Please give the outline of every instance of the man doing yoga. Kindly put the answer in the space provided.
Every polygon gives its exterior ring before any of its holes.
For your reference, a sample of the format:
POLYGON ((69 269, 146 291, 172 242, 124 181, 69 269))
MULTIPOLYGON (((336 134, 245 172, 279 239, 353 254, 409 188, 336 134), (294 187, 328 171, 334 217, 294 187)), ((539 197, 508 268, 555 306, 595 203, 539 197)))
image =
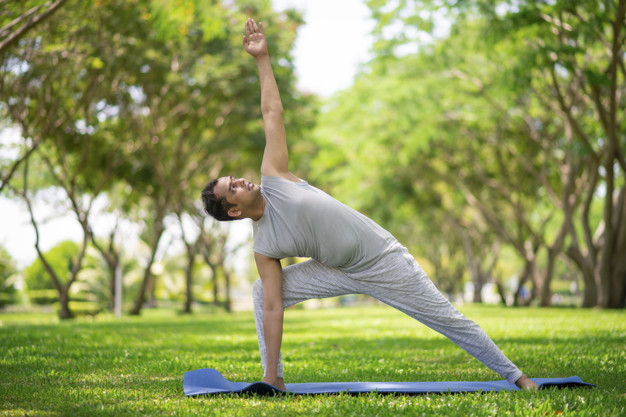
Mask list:
POLYGON ((521 388, 537 388, 536 384, 520 371, 499 349, 480 327, 457 311, 436 288, 416 261, 392 235, 373 221, 292 174, 288 169, 288 153, 281 100, 270 62, 263 26, 249 18, 245 24, 244 48, 257 62, 261 88, 261 106, 265 127, 266 143, 261 166, 261 186, 244 179, 227 176, 211 181, 202 192, 205 210, 219 221, 252 218, 254 234, 254 256, 260 279, 254 283, 253 292, 255 320, 264 374, 263 381, 285 390, 280 352, 283 328, 283 312, 285 308, 308 299, 331 297, 347 294, 367 294, 405 313, 447 337, 491 369, 521 388), (281 269, 280 259, 292 256, 307 257, 311 260, 281 269))

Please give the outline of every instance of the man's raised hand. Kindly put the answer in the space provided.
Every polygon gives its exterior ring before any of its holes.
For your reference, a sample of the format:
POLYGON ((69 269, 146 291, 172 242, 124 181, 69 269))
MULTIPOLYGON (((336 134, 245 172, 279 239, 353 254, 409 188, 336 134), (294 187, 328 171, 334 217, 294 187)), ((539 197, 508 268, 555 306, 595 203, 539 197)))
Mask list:
POLYGON ((262 23, 257 24, 253 19, 248 18, 245 24, 245 30, 246 34, 243 38, 244 49, 251 55, 257 57, 268 53, 266 40, 262 23))

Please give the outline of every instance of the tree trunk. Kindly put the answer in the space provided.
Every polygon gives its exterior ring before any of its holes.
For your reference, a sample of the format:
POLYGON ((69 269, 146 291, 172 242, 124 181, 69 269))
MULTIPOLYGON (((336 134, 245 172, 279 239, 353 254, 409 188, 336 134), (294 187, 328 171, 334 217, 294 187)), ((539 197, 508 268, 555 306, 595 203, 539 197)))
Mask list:
POLYGON ((530 297, 524 305, 527 306, 531 304, 540 294, 539 288, 541 277, 535 257, 530 263, 530 278, 532 286, 530 292, 530 297))
POLYGON ((114 311, 116 307, 116 302, 118 289, 117 278, 121 271, 117 271, 120 267, 120 254, 115 250, 113 242, 115 232, 113 232, 110 237, 110 242, 108 250, 106 250, 100 246, 93 235, 91 237, 92 244, 100 253, 105 260, 109 271, 110 279, 109 285, 110 297, 108 308, 112 311, 114 311))
POLYGON ((209 265, 212 272, 213 290, 213 303, 216 307, 220 305, 219 298, 219 285, 217 277, 217 269, 214 265, 210 264, 209 265))
POLYGON ((204 218, 200 218, 200 221, 196 216, 196 224, 199 229, 198 235, 194 242, 188 242, 181 213, 177 213, 182 237, 186 249, 187 259, 187 264, 185 272, 185 301, 183 309, 183 313, 188 314, 192 312, 193 296, 193 267, 199 251, 199 248, 203 240, 204 226, 204 218))
POLYGON ((473 290, 473 303, 482 303, 482 291, 484 284, 486 281, 485 277, 480 268, 479 262, 474 255, 473 251, 468 252, 466 250, 466 253, 470 269, 471 276, 474 289, 473 290))
POLYGON ((501 279, 496 279, 495 282, 498 294, 499 294, 500 299, 501 303, 505 306, 507 306, 507 303, 505 290, 504 286, 500 280, 501 279))
POLYGON ((109 271, 109 277, 110 282, 109 283, 110 299, 108 305, 108 309, 112 311, 114 311, 115 307, 116 291, 116 266, 115 268, 107 262, 109 271))
POLYGON ((604 222, 606 226, 604 230, 604 244, 601 251, 599 269, 599 280, 600 284, 599 299, 599 305, 603 308, 610 308, 611 286, 611 280, 614 271, 613 264, 613 256, 615 237, 613 214, 614 203, 613 201, 614 185, 613 152, 606 156, 605 169, 607 171, 606 178, 606 195, 604 203, 604 222))
POLYGON ((473 296, 473 303, 481 303, 483 302, 482 297, 482 293, 483 283, 481 279, 475 279, 477 280, 473 280, 474 287, 473 296))
POLYGON ((547 266, 541 281, 540 292, 540 305, 543 307, 547 307, 551 306, 552 296, 551 289, 550 287, 553 274, 556 257, 558 253, 550 249, 548 252, 548 261, 547 266))
POLYGON ((520 276, 517 288, 515 292, 514 297, 513 305, 517 307, 525 304, 526 300, 522 293, 525 291, 524 286, 529 279, 530 273, 530 265, 528 261, 525 261, 524 269, 520 276))
POLYGON ((193 290, 192 292, 193 279, 192 275, 195 256, 195 251, 188 248, 188 260, 186 269, 185 273, 185 277, 186 291, 185 290, 186 297, 183 312, 186 313, 191 313, 191 307, 193 300, 193 290))
POLYGON ((473 303, 482 303, 482 290, 485 280, 483 275, 480 270, 480 262, 475 255, 470 237, 465 229, 461 225, 454 221, 452 222, 457 232, 461 237, 462 242, 470 273, 471 278, 473 285, 473 303))
POLYGON ((584 283, 582 307, 587 308, 593 307, 597 305, 598 297, 596 278, 593 267, 590 263, 588 259, 585 258, 576 245, 572 244, 567 251, 568 256, 581 271, 584 283))
POLYGON ((152 247, 151 255, 148 261, 148 263, 144 271, 144 276, 134 305, 131 311, 130 310, 130 315, 139 315, 145 301, 145 296, 149 286, 152 280, 152 274, 151 269, 156 257, 156 253, 159 245, 160 239, 163 233, 163 228, 157 225, 162 223, 162 220, 157 220, 156 234, 152 247))
POLYGON ((156 308, 157 306, 156 291, 158 275, 151 274, 150 276, 150 280, 148 282, 148 288, 146 291, 147 294, 149 294, 147 305, 150 308, 156 308))
POLYGON ((624 186, 620 191, 616 206, 614 207, 613 195, 615 188, 615 161, 619 162, 618 167, 626 170, 620 157, 620 123, 618 119, 619 96, 618 67, 623 64, 623 40, 620 34, 626 14, 626 1, 620 0, 617 9, 616 17, 612 27, 611 60, 607 76, 610 81, 608 98, 609 100, 607 112, 606 135, 607 142, 605 151, 604 164, 606 175, 605 185, 606 189, 604 213, 604 221, 606 226, 604 232, 604 243, 600 263, 600 284, 599 305, 604 308, 619 308, 623 306, 622 277, 615 259, 617 251, 620 246, 619 237, 621 227, 624 201, 624 186))
POLYGON ((118 263, 117 261, 115 269, 115 290, 114 309, 114 313, 117 318, 120 318, 122 315, 122 267, 119 261, 118 263))
POLYGON ((598 301, 598 287, 596 281, 595 275, 592 270, 583 270, 583 276, 585 284, 582 307, 588 308, 595 307, 598 301))
POLYGON ((109 283, 110 299, 108 304, 108 308, 112 311, 114 311, 116 305, 115 300, 116 300, 117 292, 116 278, 118 273, 119 264, 120 262, 118 253, 107 253, 102 250, 99 246, 95 246, 100 252, 105 259, 109 273, 109 283))
POLYGON ((610 288, 607 306, 609 308, 622 308, 625 306, 626 290, 626 186, 623 186, 617 201, 615 229, 615 241, 611 264, 612 264, 612 272, 610 278, 610 288))
POLYGON ((71 319, 75 317, 69 306, 69 287, 64 287, 59 293, 59 298, 60 308, 59 315, 60 319, 71 319))
POLYGON ((144 271, 144 276, 136 299, 133 307, 130 312, 130 315, 139 315, 145 301, 145 295, 151 275, 150 269, 152 265, 152 260, 149 264, 144 271))
POLYGON ((212 243, 208 243, 207 241, 204 241, 204 247, 200 248, 200 252, 205 262, 209 267, 211 271, 212 275, 211 279, 213 284, 212 286, 213 294, 213 305, 217 307, 220 303, 219 302, 219 286, 217 276, 217 267, 213 263, 210 258, 210 254, 212 243))
POLYGON ((230 292, 231 284, 231 275, 229 271, 223 266, 222 265, 223 274, 224 272, 225 284, 225 300, 224 305, 225 311, 230 312, 232 311, 231 300, 230 292))

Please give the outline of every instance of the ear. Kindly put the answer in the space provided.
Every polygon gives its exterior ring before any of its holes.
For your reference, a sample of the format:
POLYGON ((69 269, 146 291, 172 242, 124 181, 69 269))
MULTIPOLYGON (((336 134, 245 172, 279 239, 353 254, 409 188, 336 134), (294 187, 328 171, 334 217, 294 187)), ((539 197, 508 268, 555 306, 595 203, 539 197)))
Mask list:
POLYGON ((241 209, 235 207, 231 207, 227 212, 230 217, 238 218, 240 217, 242 213, 241 209))

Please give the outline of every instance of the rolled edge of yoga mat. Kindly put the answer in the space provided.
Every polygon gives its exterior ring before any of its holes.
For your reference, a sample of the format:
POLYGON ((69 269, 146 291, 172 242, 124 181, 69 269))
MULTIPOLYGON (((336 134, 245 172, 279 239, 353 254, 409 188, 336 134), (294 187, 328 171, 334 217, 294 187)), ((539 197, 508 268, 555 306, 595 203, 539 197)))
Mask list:
MULTIPOLYGON (((264 395, 287 393, 298 395, 333 394, 343 393, 354 394, 365 394, 374 392, 387 394, 391 393, 410 394, 436 394, 474 392, 509 391, 520 391, 517 386, 509 384, 506 380, 498 381, 445 381, 423 382, 358 382, 296 383, 286 384, 287 392, 281 390, 263 382, 248 383, 244 382, 232 382, 223 377, 220 372, 214 369, 206 368, 187 372, 184 374, 183 388, 186 396, 194 396, 208 394, 231 393, 253 393, 264 395)), ((582 386, 595 387, 596 385, 583 382, 578 376, 566 378, 531 378, 538 384, 540 389, 555 387, 561 388, 582 386)))

